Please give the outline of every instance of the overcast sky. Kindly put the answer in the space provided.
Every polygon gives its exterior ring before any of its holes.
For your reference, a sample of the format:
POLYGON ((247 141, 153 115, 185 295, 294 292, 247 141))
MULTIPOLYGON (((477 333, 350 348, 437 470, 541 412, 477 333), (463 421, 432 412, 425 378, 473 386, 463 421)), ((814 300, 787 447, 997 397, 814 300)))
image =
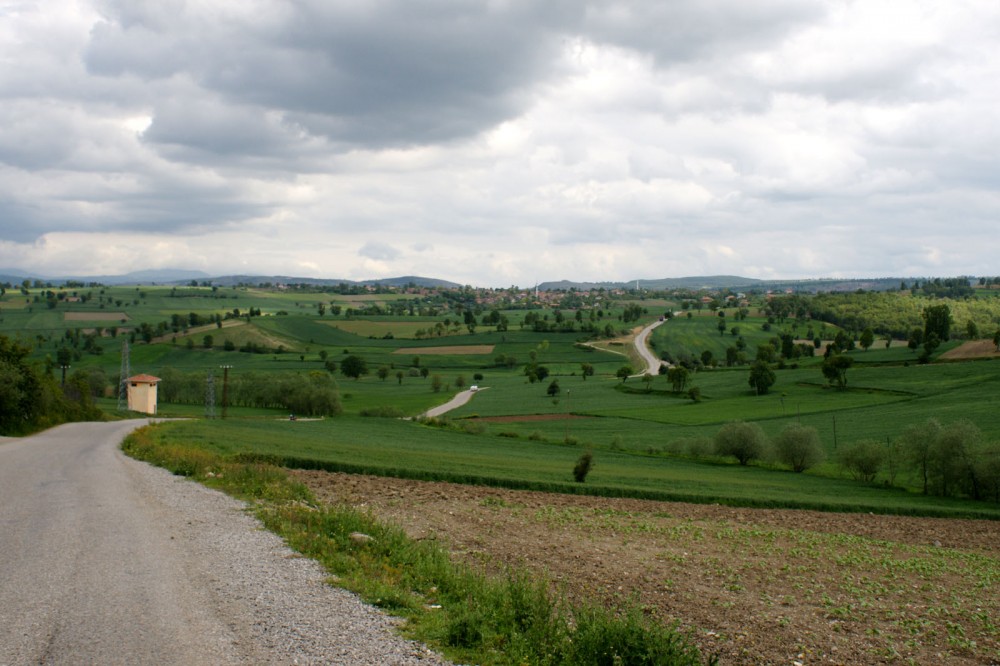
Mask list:
POLYGON ((0 0, 0 268, 50 276, 111 274, 160 267, 197 269, 213 275, 247 273, 361 279, 421 274, 479 286, 528 286, 543 280, 620 280, 718 274, 763 278, 1000 275, 1000 4, 995 0, 546 0, 0 0))

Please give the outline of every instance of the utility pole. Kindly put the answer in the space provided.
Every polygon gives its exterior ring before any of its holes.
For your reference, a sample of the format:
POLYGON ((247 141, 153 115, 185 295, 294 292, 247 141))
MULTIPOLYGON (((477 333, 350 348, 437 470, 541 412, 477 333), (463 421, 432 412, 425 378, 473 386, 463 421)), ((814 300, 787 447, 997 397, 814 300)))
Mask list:
POLYGON ((228 386, 229 370, 233 367, 230 365, 219 366, 224 370, 222 403, 222 411, 221 416, 224 420, 227 416, 228 404, 229 404, 228 395, 228 386))

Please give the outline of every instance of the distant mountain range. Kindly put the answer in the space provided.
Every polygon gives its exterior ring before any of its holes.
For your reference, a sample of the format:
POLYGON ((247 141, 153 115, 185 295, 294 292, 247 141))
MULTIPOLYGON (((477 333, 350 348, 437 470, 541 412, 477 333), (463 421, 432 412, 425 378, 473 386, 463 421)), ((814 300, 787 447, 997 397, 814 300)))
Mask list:
POLYGON ((85 283, 98 283, 106 285, 180 285, 189 283, 193 280, 199 283, 205 282, 219 286, 278 284, 307 284, 321 286, 335 286, 340 284, 357 285, 379 285, 399 287, 411 284, 422 287, 459 288, 460 284, 440 279, 415 276, 408 276, 358 281, 354 280, 283 276, 239 275, 213 276, 202 271, 170 269, 136 271, 116 276, 103 275, 97 276, 68 276, 58 277, 23 274, 7 271, 0 273, 0 283, 20 284, 26 279, 31 281, 40 280, 47 283, 60 284, 71 281, 85 283))
MULTIPOLYGON (((898 288, 902 282, 924 281, 928 278, 898 277, 843 279, 823 278, 800 280, 766 280, 726 275, 598 282, 550 281, 524 287, 543 291, 576 289, 581 291, 599 289, 640 289, 654 291, 681 289, 713 291, 727 289, 738 291, 783 291, 788 290, 812 292, 825 291, 881 291, 898 288)), ((446 280, 416 276, 407 276, 359 281, 355 280, 284 276, 239 275, 213 276, 200 271, 168 269, 137 271, 115 276, 51 277, 20 274, 14 271, 0 271, 0 282, 18 284, 27 279, 31 281, 39 280, 57 285, 70 281, 111 285, 182 285, 195 281, 219 286, 252 285, 305 284, 318 286, 355 285, 379 285, 397 287, 412 285, 431 288, 457 288, 463 285, 446 280)))

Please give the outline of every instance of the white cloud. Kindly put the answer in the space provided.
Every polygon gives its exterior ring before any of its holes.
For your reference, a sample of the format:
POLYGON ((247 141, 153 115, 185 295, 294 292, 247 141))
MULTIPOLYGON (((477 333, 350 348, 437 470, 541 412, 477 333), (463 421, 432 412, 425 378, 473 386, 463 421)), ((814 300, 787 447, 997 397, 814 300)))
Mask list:
POLYGON ((254 272, 362 278, 421 273, 481 285, 529 284, 546 279, 614 280, 696 274, 741 273, 754 277, 995 273, 996 221, 1000 215, 1000 130, 992 118, 1000 101, 1000 7, 990 2, 795 0, 699 2, 477 3, 407 2, 329 3, 57 0, 0 7, 0 263, 0 267, 49 274, 107 273, 174 265, 213 273, 254 272))

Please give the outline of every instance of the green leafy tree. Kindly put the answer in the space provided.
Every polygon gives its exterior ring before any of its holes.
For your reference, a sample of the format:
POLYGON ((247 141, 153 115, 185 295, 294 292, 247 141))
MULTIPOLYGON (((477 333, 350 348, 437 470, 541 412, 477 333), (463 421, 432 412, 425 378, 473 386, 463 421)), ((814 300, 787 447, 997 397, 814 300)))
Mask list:
POLYGON ((560 388, 559 384, 558 379, 553 379, 548 386, 546 391, 548 396, 552 397, 556 397, 560 392, 560 388))
POLYGON ((615 373, 617 378, 621 379, 623 383, 634 373, 634 369, 630 365, 626 365, 619 368, 615 373))
POLYGON ((842 390, 846 388, 847 382, 846 372, 853 364, 853 358, 845 355, 838 354, 834 354, 825 359, 821 367, 824 377, 828 380, 831 385, 835 385, 838 389, 842 390))
POLYGON ((389 366, 383 365, 377 369, 376 374, 380 380, 385 381, 388 377, 390 373, 390 369, 389 366))
POLYGON ((436 393, 440 392, 442 389, 444 384, 443 380, 439 374, 434 374, 431 380, 431 387, 433 392, 436 393))
POLYGON ((643 374, 642 378, 641 378, 645 386, 647 392, 650 392, 652 383, 654 380, 654 376, 648 372, 643 374))
POLYGON ((715 451, 717 455, 735 457, 741 466, 747 466, 751 461, 763 458, 767 450, 767 441, 764 433, 758 424, 740 421, 725 424, 716 434, 714 440, 715 451))
POLYGON ((815 428, 796 424, 791 424, 782 430, 774 442, 777 459, 791 467, 794 472, 800 473, 822 462, 824 455, 818 432, 815 428))
POLYGON ((873 345, 875 338, 874 331, 869 327, 864 330, 860 336, 859 343, 863 350, 866 351, 873 345))
POLYGON ((924 337, 927 338, 934 333, 941 342, 949 341, 950 333, 950 328, 952 323, 949 305, 944 304, 925 307, 923 312, 924 326, 924 337))
POLYGON ((751 367, 748 383, 758 396, 767 394, 776 381, 776 375, 767 363, 761 360, 757 360, 751 367))
POLYGON ((395 374, 396 377, 399 385, 401 385, 404 377, 404 372, 401 370, 397 370, 395 374))
POLYGON ((340 371, 344 376, 358 380, 362 375, 366 375, 369 371, 366 361, 358 355, 350 355, 342 359, 340 366, 340 371))
POLYGON ((936 419, 931 418, 921 424, 911 426, 905 429, 899 439, 900 445, 904 459, 915 472, 921 484, 923 494, 928 494, 930 482, 932 461, 932 454, 935 444, 942 430, 941 425, 936 419))
POLYGON ((667 379, 670 381, 672 389, 674 393, 681 393, 685 388, 689 379, 690 373, 684 366, 676 365, 669 368, 667 372, 667 379))
POLYGON ((585 382, 588 376, 593 376, 595 371, 593 365, 584 362, 581 366, 581 373, 585 382))
POLYGON ((877 442, 873 440, 861 440, 840 450, 838 457, 840 463, 855 479, 867 482, 873 482, 885 461, 885 452, 883 447, 877 442))

